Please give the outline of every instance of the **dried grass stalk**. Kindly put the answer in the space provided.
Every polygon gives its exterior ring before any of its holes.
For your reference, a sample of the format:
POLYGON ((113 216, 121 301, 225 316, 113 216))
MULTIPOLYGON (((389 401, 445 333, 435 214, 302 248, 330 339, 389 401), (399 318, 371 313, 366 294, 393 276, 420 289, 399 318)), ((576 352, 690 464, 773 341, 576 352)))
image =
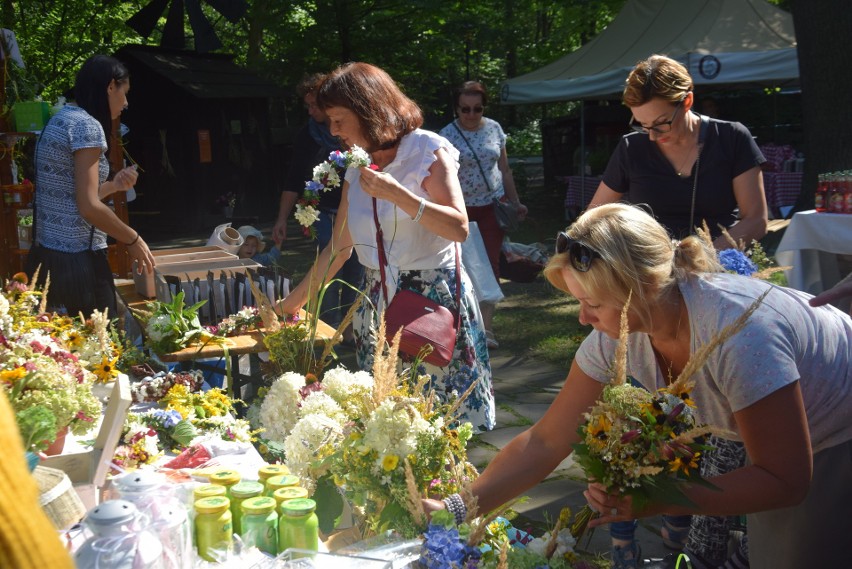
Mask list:
POLYGON ((387 350, 383 349, 386 343, 386 327, 383 317, 380 321, 376 346, 374 352, 373 371, 374 384, 370 411, 374 410, 384 399, 391 395, 398 385, 399 378, 397 372, 399 358, 398 354, 401 335, 401 329, 397 332, 387 350))
POLYGON ((509 544, 508 540, 503 540, 500 545, 499 555, 498 558, 497 569, 508 569, 508 552, 509 544))
POLYGON ((680 390, 691 391, 694 386, 693 377, 697 371, 705 365, 711 353, 743 328, 749 318, 759 306, 772 289, 770 288, 759 297, 731 324, 718 333, 707 343, 703 345, 692 355, 678 378, 669 386, 670 390, 680 390))
POLYGON ((281 327, 278 315, 275 310, 267 295, 263 293, 259 290, 249 275, 248 281, 256 304, 258 308, 258 313, 261 318, 264 327, 268 333, 274 333, 280 331, 281 327))
POLYGON ((628 335, 629 331, 628 322, 628 312, 632 297, 632 290, 631 290, 621 312, 619 332, 619 340, 615 352, 613 385, 622 385, 626 383, 627 377, 627 361, 628 335))
POLYGON ((427 517, 422 505, 421 496, 417 488, 417 484, 410 463, 407 458, 404 461, 406 486, 407 490, 403 505, 412 517, 415 523, 421 526, 426 526, 427 517))
MULTIPOLYGON (((485 516, 471 522, 471 532, 468 541, 468 545, 474 546, 480 543, 483 539, 488 527, 496 518, 504 515, 519 499, 515 499, 502 505, 485 516)), ((468 520, 471 516, 471 511, 468 509, 468 520)))

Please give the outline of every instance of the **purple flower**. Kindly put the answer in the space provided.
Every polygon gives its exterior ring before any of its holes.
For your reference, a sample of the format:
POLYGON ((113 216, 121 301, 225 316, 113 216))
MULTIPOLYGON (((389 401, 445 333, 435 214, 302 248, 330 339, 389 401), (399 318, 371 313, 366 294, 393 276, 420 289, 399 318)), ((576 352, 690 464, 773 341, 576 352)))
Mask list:
POLYGON ((307 191, 316 192, 314 193, 324 190, 325 187, 323 183, 311 180, 306 182, 305 188, 307 191))
POLYGON ((750 276, 757 271, 756 265, 742 252, 737 249, 730 248, 720 251, 718 255, 720 263, 726 270, 744 276, 750 276))
POLYGON ((182 419, 181 414, 175 410, 166 410, 158 409, 153 412, 154 417, 158 420, 162 422, 164 428, 168 429, 177 425, 182 419))

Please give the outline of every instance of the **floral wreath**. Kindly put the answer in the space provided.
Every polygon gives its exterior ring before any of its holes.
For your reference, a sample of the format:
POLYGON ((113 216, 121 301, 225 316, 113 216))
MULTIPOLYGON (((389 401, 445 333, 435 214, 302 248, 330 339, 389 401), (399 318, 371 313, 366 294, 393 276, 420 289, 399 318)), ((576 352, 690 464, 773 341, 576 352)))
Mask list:
POLYGON ((316 230, 314 225, 319 218, 319 211, 318 207, 320 193, 329 191, 340 186, 341 180, 338 170, 353 167, 366 167, 371 165, 371 160, 368 153, 363 149, 354 145, 350 151, 342 151, 336 150, 331 152, 327 160, 314 167, 312 180, 306 182, 304 193, 296 205, 295 217, 302 226, 305 235, 312 238, 316 238, 316 230))

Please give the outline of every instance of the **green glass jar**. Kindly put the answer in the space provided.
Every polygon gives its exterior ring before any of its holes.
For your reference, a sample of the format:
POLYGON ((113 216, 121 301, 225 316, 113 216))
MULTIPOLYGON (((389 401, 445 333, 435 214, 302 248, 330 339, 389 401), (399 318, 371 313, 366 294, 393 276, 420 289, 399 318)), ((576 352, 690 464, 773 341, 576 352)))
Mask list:
POLYGON ((273 497, 275 491, 281 488, 290 487, 299 485, 300 481, 299 477, 294 475, 277 475, 267 479, 266 486, 265 496, 273 497))
POLYGON ((226 489, 223 485, 209 484, 202 484, 194 488, 193 493, 193 503, 203 498, 218 496, 227 497, 226 489))
POLYGON ((255 546, 260 550, 275 556, 278 552, 278 517, 276 513, 276 502, 273 498, 262 496, 247 499, 242 502, 242 531, 241 536, 245 546, 255 546))
POLYGON ((264 486, 258 482, 244 481, 233 485, 230 489, 231 498, 230 499, 230 508, 233 520, 233 530, 236 535, 242 535, 242 529, 241 522, 242 514, 241 503, 245 500, 263 495, 264 486))
POLYGON ((279 475, 287 475, 292 474, 286 465, 280 464, 269 464, 262 467, 258 470, 258 481, 265 486, 268 479, 279 475))
POLYGON ((289 487, 279 488, 272 493, 277 503, 277 510, 280 514, 280 507, 281 503, 287 500, 308 498, 308 490, 300 486, 287 486, 289 487))
POLYGON ((210 475, 209 479, 210 483, 226 487, 227 495, 230 500, 230 488, 241 481, 241 476, 236 470, 219 470, 210 475))
POLYGON ((309 499, 295 499, 282 502, 280 507, 282 514, 279 520, 279 551, 283 552, 290 548, 295 548, 314 551, 318 550, 319 541, 318 526, 318 520, 315 513, 316 501, 309 499))
POLYGON ((218 496, 199 499, 194 505, 195 515, 194 523, 198 555, 204 559, 213 562, 220 561, 232 548, 232 539, 233 535, 232 516, 229 508, 230 502, 227 498, 218 496))

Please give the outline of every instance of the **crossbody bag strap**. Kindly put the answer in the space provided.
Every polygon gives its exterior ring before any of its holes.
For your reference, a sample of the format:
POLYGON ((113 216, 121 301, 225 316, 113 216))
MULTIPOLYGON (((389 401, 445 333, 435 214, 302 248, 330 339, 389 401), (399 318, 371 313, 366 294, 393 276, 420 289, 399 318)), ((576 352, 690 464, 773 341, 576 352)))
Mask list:
POLYGON ((469 141, 458 126, 455 120, 451 123, 458 132, 461 137, 465 142, 470 150, 479 168, 480 172, 487 187, 489 191, 493 195, 494 191, 492 189, 476 152, 469 141))
MULTIPOLYGON (((386 283, 386 270, 385 268, 388 264, 384 246, 383 233, 379 221, 377 213, 377 201, 374 196, 372 199, 374 221, 376 228, 376 235, 382 291, 384 300, 387 306, 388 302, 386 283)), ((459 249, 458 243, 454 243, 455 253, 456 283, 456 293, 455 298, 457 306, 456 314, 454 320, 454 326, 458 330, 461 310, 461 283, 459 249)))
POLYGON ((709 123, 708 117, 704 115, 699 115, 701 120, 699 132, 698 151, 695 166, 695 174, 691 199, 690 220, 689 230, 691 234, 695 230, 694 220, 698 181, 700 164, 700 158, 703 148, 709 123))

